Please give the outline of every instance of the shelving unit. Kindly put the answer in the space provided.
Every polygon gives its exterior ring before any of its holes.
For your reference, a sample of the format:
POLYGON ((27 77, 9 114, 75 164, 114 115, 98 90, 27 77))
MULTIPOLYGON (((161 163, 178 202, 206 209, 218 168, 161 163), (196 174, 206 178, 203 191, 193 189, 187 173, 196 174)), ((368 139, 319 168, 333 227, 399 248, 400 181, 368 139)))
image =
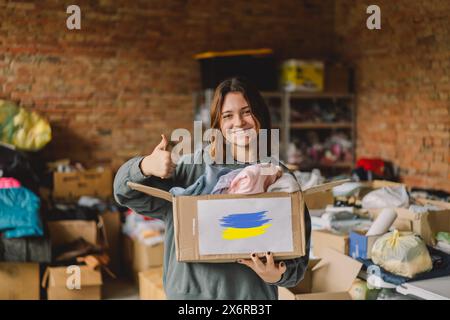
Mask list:
POLYGON ((316 168, 322 169, 335 174, 339 172, 349 172, 353 167, 355 160, 355 138, 356 136, 354 95, 350 93, 335 93, 331 92, 313 93, 307 92, 303 93, 297 92, 293 93, 287 92, 261 92, 273 113, 276 109, 279 115, 274 118, 279 118, 272 127, 281 128, 280 137, 280 142, 281 158, 287 162, 287 154, 289 143, 296 137, 304 137, 307 131, 324 132, 329 131, 330 133, 336 130, 342 130, 347 132, 352 145, 351 148, 351 160, 341 160, 331 163, 326 163, 316 162, 307 164, 289 163, 290 168, 307 171, 316 168), (302 108, 312 101, 318 101, 332 103, 344 102, 348 110, 348 119, 345 121, 298 121, 291 117, 293 108, 298 108, 301 114, 302 108))

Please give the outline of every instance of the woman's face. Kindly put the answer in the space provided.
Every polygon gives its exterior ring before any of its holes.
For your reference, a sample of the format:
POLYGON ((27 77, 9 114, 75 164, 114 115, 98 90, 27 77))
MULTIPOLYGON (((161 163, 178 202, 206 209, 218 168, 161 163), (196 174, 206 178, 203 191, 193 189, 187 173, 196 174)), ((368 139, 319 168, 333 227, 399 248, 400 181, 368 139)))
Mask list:
POLYGON ((252 138, 257 134, 256 129, 256 123, 252 115, 251 109, 242 93, 238 92, 229 92, 225 97, 221 112, 221 131, 226 140, 234 145, 241 146, 247 146, 252 138), (255 130, 252 133, 251 129, 255 130))

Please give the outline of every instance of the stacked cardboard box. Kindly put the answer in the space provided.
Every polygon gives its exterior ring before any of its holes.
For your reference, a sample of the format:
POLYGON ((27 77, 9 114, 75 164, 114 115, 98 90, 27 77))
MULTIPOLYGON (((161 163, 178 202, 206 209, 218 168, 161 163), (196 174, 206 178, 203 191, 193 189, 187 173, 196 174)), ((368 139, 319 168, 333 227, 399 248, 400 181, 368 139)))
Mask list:
POLYGON ((22 263, 0 262, 0 300, 40 300, 40 289, 39 285, 40 281, 39 263, 22 263))
POLYGON ((163 272, 162 267, 155 267, 139 273, 139 294, 141 300, 165 300, 166 298, 165 292, 163 286, 163 272))
POLYGON ((130 237, 125 235, 123 239, 123 252, 124 264, 127 274, 132 276, 136 282, 138 279, 138 274, 151 268, 163 266, 164 243, 159 243, 151 246, 143 244, 139 240, 130 238, 130 237))

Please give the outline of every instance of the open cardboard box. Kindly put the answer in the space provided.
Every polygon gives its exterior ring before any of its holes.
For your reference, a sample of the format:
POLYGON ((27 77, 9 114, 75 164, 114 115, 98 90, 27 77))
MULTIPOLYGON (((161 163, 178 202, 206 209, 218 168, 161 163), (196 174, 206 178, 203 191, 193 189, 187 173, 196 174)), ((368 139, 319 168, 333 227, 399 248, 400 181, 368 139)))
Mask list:
POLYGON ((349 291, 354 281, 357 277, 363 264, 341 253, 329 248, 324 248, 321 259, 317 259, 310 260, 307 271, 305 272, 304 279, 296 286, 292 288, 278 287, 279 300, 352 300, 349 291))
MULTIPOLYGON (((222 207, 230 205, 237 206, 246 204, 248 210, 250 204, 256 211, 261 210, 261 202, 269 203, 266 199, 274 199, 274 201, 282 201, 290 207, 290 224, 292 239, 292 250, 283 252, 271 250, 276 260, 283 259, 292 259, 306 255, 305 241, 304 202, 303 193, 300 191, 292 193, 278 192, 249 195, 226 194, 191 196, 177 196, 173 197, 169 192, 128 181, 128 186, 133 189, 143 192, 151 196, 157 197, 172 202, 173 208, 174 229, 177 260, 183 262, 234 262, 238 259, 244 258, 248 258, 251 252, 245 252, 210 254, 200 254, 199 225, 198 213, 201 206, 205 212, 213 201, 222 200, 221 202, 216 202, 216 209, 219 203, 222 207), (209 202, 207 207, 205 201, 209 202)), ((304 192, 307 193, 322 192, 342 183, 344 181, 337 181, 332 183, 316 186, 304 192)), ((258 256, 263 256, 265 252, 257 252, 258 256)))
POLYGON ((76 274, 68 273, 68 267, 47 267, 42 280, 41 284, 43 288, 47 288, 47 296, 48 300, 100 300, 101 296, 102 276, 100 271, 92 269, 90 267, 79 265, 80 274, 80 288, 69 289, 67 285, 69 278, 74 276, 76 274))
POLYGON ((312 230, 312 247, 313 253, 315 257, 322 257, 323 253, 326 248, 331 248, 343 254, 348 255, 349 251, 349 234, 341 234, 324 229, 319 230, 312 230))
MULTIPOLYGON (((427 204, 427 203, 435 205, 442 209, 434 211, 429 211, 425 213, 415 213, 406 208, 393 208, 397 214, 397 217, 392 226, 400 231, 411 231, 420 235, 427 245, 435 245, 435 240, 434 238, 438 232, 450 232, 450 207, 448 203, 437 201, 422 199, 422 204, 427 204)), ((379 215, 382 209, 369 209, 369 213, 373 221, 379 215)))

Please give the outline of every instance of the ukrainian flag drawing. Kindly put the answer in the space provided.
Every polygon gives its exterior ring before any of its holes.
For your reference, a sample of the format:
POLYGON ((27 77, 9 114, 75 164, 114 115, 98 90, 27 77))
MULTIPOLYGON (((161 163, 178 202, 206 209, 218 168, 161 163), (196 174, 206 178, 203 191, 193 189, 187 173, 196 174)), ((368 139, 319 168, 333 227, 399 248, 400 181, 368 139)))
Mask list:
POLYGON ((265 233, 267 228, 268 228, 272 225, 267 223, 273 219, 267 219, 266 215, 267 211, 258 211, 260 212, 244 213, 230 214, 220 219, 221 223, 221 226, 226 228, 223 232, 222 237, 226 240, 233 240, 253 237, 261 235, 265 233))

